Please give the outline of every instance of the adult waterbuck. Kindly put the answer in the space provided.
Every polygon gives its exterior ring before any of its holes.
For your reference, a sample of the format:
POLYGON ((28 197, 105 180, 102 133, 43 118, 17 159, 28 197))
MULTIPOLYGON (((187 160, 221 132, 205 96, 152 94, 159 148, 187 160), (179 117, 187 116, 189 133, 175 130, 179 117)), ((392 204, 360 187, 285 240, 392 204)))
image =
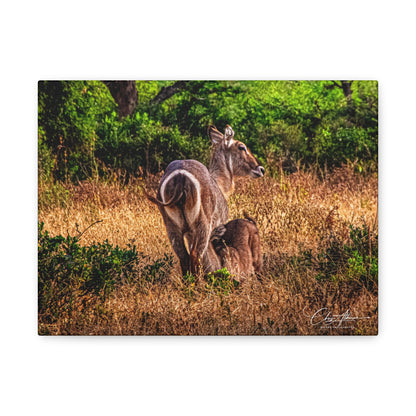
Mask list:
POLYGON ((227 222, 228 218, 228 207, 226 198, 233 190, 235 176, 249 176, 253 178, 258 178, 264 176, 264 169, 243 143, 234 139, 234 133, 231 127, 227 125, 223 134, 213 126, 209 126, 208 133, 213 145, 209 169, 196 160, 177 160, 170 163, 161 179, 156 198, 146 195, 149 199, 157 205, 163 218, 171 244, 179 259, 183 275, 187 272, 196 273, 201 269, 205 273, 217 270, 220 266, 220 261, 209 242, 212 230, 220 224, 227 222))
POLYGON ((221 263, 221 267, 227 267, 228 271, 236 275, 236 280, 242 281, 247 277, 255 273, 261 273, 262 269, 262 258, 259 234, 258 228, 255 220, 246 215, 244 219, 236 219, 224 224, 220 225, 213 230, 210 240, 214 250, 219 258, 221 263))

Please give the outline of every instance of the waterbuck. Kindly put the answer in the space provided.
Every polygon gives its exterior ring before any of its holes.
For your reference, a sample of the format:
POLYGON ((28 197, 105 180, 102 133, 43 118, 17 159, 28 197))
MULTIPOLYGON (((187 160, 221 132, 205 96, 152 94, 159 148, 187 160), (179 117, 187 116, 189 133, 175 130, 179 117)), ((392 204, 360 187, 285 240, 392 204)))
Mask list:
POLYGON ((227 267, 228 271, 236 275, 236 280, 242 280, 246 277, 255 273, 260 273, 262 270, 262 258, 258 228, 255 220, 245 215, 245 219, 237 219, 216 227, 213 232, 210 240, 213 247, 221 262, 221 267, 227 267))
POLYGON ((227 222, 228 218, 228 207, 226 199, 233 189, 234 185, 233 178, 237 176, 249 176, 253 178, 258 178, 264 176, 264 169, 243 143, 234 139, 234 132, 228 124, 223 134, 213 126, 208 127, 208 134, 213 145, 209 169, 196 160, 177 160, 170 163, 161 179, 156 198, 148 195, 149 200, 157 204, 163 218, 171 244, 179 260, 183 275, 187 272, 196 273, 200 270, 205 273, 217 270, 220 266, 220 261, 209 242, 212 230, 220 224, 227 222))

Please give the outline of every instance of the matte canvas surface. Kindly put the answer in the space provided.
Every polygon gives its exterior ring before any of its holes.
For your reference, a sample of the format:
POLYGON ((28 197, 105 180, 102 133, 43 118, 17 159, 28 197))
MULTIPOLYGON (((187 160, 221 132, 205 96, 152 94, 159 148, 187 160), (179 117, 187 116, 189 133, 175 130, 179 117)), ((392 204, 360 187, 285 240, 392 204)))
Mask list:
POLYGON ((376 335, 378 331, 378 86, 376 81, 38 81, 38 220, 38 331, 40 335, 376 335))

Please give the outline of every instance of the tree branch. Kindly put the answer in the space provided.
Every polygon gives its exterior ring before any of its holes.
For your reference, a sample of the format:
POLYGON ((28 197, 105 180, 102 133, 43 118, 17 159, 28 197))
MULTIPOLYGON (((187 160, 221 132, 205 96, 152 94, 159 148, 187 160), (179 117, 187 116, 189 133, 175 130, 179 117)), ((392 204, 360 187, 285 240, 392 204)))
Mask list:
POLYGON ((157 105, 173 96, 175 94, 182 90, 186 89, 189 81, 176 81, 173 85, 165 87, 162 87, 162 88, 156 96, 150 101, 150 105, 157 105))
POLYGON ((78 233, 78 237, 77 235, 78 240, 81 239, 82 235, 90 228, 94 225, 98 223, 103 222, 103 220, 98 220, 88 226, 85 230, 81 232, 78 228, 78 223, 76 223, 76 230, 78 233))

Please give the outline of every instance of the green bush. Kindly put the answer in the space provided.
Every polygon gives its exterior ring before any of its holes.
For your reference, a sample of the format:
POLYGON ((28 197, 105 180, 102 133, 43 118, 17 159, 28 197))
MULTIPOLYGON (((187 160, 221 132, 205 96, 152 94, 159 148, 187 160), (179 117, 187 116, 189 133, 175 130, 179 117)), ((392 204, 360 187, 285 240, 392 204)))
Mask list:
POLYGON ((348 243, 342 243, 334 236, 330 236, 325 248, 323 248, 314 256, 311 250, 306 250, 297 256, 293 256, 291 260, 292 265, 310 268, 316 272, 315 276, 318 281, 331 281, 336 282, 349 281, 353 281, 365 287, 371 291, 376 291, 378 286, 378 235, 372 231, 364 224, 360 227, 354 227, 350 224, 350 237, 348 243))
POLYGON ((147 172, 156 172, 166 168, 167 164, 176 159, 184 159, 194 157, 200 160, 206 158, 203 153, 208 151, 208 143, 196 140, 192 140, 185 134, 181 134, 177 126, 169 127, 163 126, 160 122, 150 119, 148 114, 137 112, 132 116, 120 121, 116 114, 108 115, 98 129, 97 134, 100 139, 97 143, 95 156, 108 166, 122 169, 133 175, 141 168, 147 172))
POLYGON ((234 279, 230 272, 225 267, 214 272, 208 273, 207 278, 206 290, 217 294, 226 296, 233 292, 239 285, 238 281, 234 279))
MULTIPOLYGON (((157 259, 152 263, 146 264, 143 268, 142 266, 141 275, 143 280, 152 284, 155 283, 165 283, 167 279, 168 273, 173 265, 173 256, 169 254, 165 253, 162 258, 157 259)), ((145 257, 149 260, 150 260, 150 257, 145 257)))
POLYGON ((377 159, 377 103, 378 97, 377 82, 367 81, 355 81, 352 85, 353 93, 349 102, 344 96, 342 90, 328 81, 194 81, 190 89, 174 96, 158 108, 157 117, 164 125, 178 125, 180 132, 206 140, 206 128, 212 122, 222 129, 227 123, 235 127, 237 138, 245 142, 256 156, 273 171, 274 167, 278 160, 290 157, 307 165, 338 166, 348 160, 352 161, 359 160, 363 163, 377 159), (338 128, 345 129, 337 134, 338 128))
POLYGON ((98 302, 105 301, 118 284, 129 284, 140 285, 147 282, 151 284, 164 282, 171 267, 173 263, 173 256, 165 254, 162 258, 149 263, 149 257, 137 252, 136 247, 133 245, 126 249, 115 247, 106 241, 88 246, 81 246, 77 237, 50 236, 44 228, 44 224, 40 223, 38 227, 38 300, 39 314, 46 315, 52 320, 65 316, 70 316, 74 308, 89 295, 98 302))
POLYGON ((378 147, 378 89, 376 81, 354 81, 351 86, 352 95, 347 98, 338 84, 328 81, 189 81, 185 88, 158 105, 152 105, 151 101, 161 89, 173 83, 168 81, 137 81, 138 105, 132 115, 120 120, 117 111, 117 106, 105 85, 98 81, 40 81, 39 86, 39 167, 41 178, 68 179, 75 181, 99 173, 102 164, 110 168, 120 168, 132 174, 142 170, 154 173, 163 169, 174 159, 193 158, 207 164, 210 144, 206 132, 209 124, 214 124, 222 130, 227 123, 234 127, 237 139, 243 140, 264 165, 273 173, 281 161, 290 160, 292 168, 299 162, 308 166, 338 166, 348 161, 356 161, 362 166, 376 166, 378 147))
POLYGON ((198 280, 196 276, 189 272, 182 276, 183 291, 188 300, 190 301, 194 300, 197 294, 201 290, 220 296, 227 296, 232 293, 235 289, 239 287, 239 283, 230 272, 225 267, 214 272, 208 273, 204 279, 204 286, 198 286, 197 282, 198 280))
MULTIPOLYGON (((47 150, 54 155, 54 179, 80 179, 91 176, 96 165, 94 155, 97 138, 96 131, 105 116, 116 111, 116 106, 108 90, 103 83, 96 81, 40 81, 38 85, 38 119, 39 151, 41 155, 47 150)), ((41 168, 45 170, 44 159, 40 158, 41 168)))
POLYGON ((316 135, 313 151, 317 161, 321 165, 338 165, 352 161, 358 161, 361 165, 367 161, 377 161, 377 137, 375 132, 371 129, 367 129, 360 127, 349 127, 333 125, 334 126, 323 125, 316 135))
POLYGON ((311 249, 305 250, 300 250, 299 254, 289 258, 282 267, 289 267, 293 270, 300 271, 307 271, 314 276, 317 281, 322 282, 344 283, 342 282, 354 283, 373 292, 377 292, 378 288, 378 236, 374 231, 370 231, 369 227, 365 223, 360 227, 354 227, 350 224, 350 233, 348 242, 342 243, 337 237, 332 234, 322 241, 317 253, 313 253, 311 249))

